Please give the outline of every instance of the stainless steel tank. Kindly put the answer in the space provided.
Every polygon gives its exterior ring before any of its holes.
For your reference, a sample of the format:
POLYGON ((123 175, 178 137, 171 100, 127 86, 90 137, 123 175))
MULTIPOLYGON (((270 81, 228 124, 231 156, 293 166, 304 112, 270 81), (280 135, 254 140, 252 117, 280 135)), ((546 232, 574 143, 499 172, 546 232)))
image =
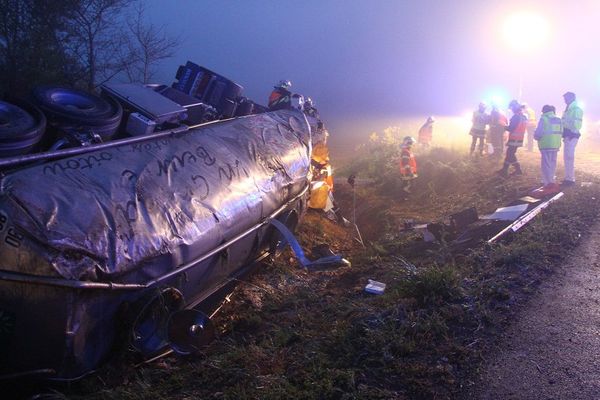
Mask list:
POLYGON ((283 110, 210 123, 182 132, 168 132, 146 138, 114 142, 112 146, 95 146, 88 152, 7 171, 0 182, 0 373, 9 374, 39 373, 55 379, 74 379, 96 368, 109 354, 120 331, 135 319, 138 305, 168 287, 182 293, 184 306, 196 304, 219 288, 268 247, 271 229, 268 225, 269 218, 297 219, 305 208, 311 148, 310 127, 302 112, 283 110))

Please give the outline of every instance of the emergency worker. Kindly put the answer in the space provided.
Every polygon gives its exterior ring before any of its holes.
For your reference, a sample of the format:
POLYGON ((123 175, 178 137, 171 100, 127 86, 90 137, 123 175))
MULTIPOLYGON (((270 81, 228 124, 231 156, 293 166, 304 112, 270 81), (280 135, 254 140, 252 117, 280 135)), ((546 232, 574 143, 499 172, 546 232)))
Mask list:
POLYGON ((513 175, 521 175, 522 171, 516 156, 517 149, 523 146, 523 142, 527 127, 527 117, 524 113, 524 107, 515 100, 513 100, 508 104, 513 114, 511 118, 507 129, 509 134, 506 153, 503 168, 497 173, 504 177, 508 177, 508 171, 511 165, 515 168, 513 175))
POLYGON ((555 115, 555 107, 551 105, 544 105, 542 109, 542 115, 536 128, 534 135, 534 139, 538 141, 538 145, 541 155, 541 165, 542 179, 545 190, 557 190, 558 186, 555 182, 555 176, 557 161, 557 156, 561 143, 561 138, 563 134, 563 128, 561 119, 555 115))
POLYGON ((317 109, 316 110, 315 104, 311 98, 307 97, 304 102, 304 110, 303 110, 306 115, 312 117, 319 119, 321 117, 320 116, 317 109))
POLYGON ((495 104, 493 104, 489 122, 490 132, 489 131, 490 142, 492 145, 494 150, 493 155, 496 158, 501 158, 504 152, 504 134, 506 131, 508 124, 508 120, 504 112, 495 104))
POLYGON ((312 177, 310 197, 308 207, 316 209, 320 209, 326 212, 333 208, 333 183, 332 168, 330 164, 329 153, 327 142, 329 134, 322 124, 316 131, 313 137, 313 150, 311 156, 311 171, 312 177))
POLYGON ((421 127, 418 132, 418 143, 425 148, 428 148, 431 144, 433 132, 433 125, 435 121, 434 117, 429 116, 425 122, 421 127))
POLYGON ((487 106, 484 102, 479 102, 478 109, 473 112, 472 123, 472 127, 470 131, 470 135, 472 136, 472 141, 470 151, 470 155, 473 155, 478 139, 479 143, 478 150, 480 155, 483 155, 484 148, 484 144, 486 133, 486 127, 489 122, 489 116, 486 112, 487 106))
POLYGON ((526 137, 527 135, 527 151, 531 152, 533 151, 534 133, 537 128, 537 122, 535 112, 527 103, 523 103, 524 108, 524 112, 528 119, 527 126, 526 137))
POLYGON ((291 98, 292 94, 289 89, 291 88, 292 84, 289 80, 281 80, 275 86, 269 97, 268 106, 269 110, 274 110, 290 108, 292 99, 291 98))
POLYGON ((406 136, 403 140, 401 147, 400 169, 400 173, 402 182, 402 190, 407 193, 410 193, 411 181, 418 177, 417 172, 417 165, 415 157, 411 150, 412 146, 416 142, 414 138, 410 136, 406 136))
POLYGON ((291 97, 290 108, 302 111, 304 110, 304 96, 300 94, 294 93, 291 97))
POLYGON ((562 184, 565 186, 571 186, 575 184, 574 164, 575 154, 575 148, 581 135, 580 132, 582 125, 583 111, 577 103, 575 93, 571 92, 566 92, 563 96, 566 106, 566 108, 562 116, 563 132, 562 136, 564 144, 563 154, 564 158, 565 174, 562 184))

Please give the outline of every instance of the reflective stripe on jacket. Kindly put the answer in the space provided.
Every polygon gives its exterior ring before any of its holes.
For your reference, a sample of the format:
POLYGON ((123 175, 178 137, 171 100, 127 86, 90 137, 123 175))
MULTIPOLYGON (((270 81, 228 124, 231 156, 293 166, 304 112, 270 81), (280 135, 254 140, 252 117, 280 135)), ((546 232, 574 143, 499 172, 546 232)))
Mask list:
POLYGON ((402 147, 401 151, 400 168, 400 172, 402 177, 407 177, 412 175, 416 175, 417 171, 417 167, 416 160, 414 156, 408 147, 402 147))
POLYGON ((568 105, 563 114, 562 119, 563 128, 565 134, 570 133, 575 134, 575 137, 579 137, 580 132, 582 125, 583 114, 583 110, 579 107, 575 101, 573 101, 568 105))
POLYGON ((538 146, 540 150, 558 150, 560 147, 563 130, 561 118, 557 117, 554 112, 549 112, 542 114, 535 132, 534 138, 538 140, 538 146))
POLYGON ((268 107, 273 110, 285 108, 289 108, 291 103, 291 92, 281 88, 275 88, 272 92, 269 97, 268 107))
POLYGON ((524 137, 527 127, 527 116, 520 112, 511 117, 510 123, 508 128, 509 134, 507 146, 520 147, 523 145, 523 141, 524 137))

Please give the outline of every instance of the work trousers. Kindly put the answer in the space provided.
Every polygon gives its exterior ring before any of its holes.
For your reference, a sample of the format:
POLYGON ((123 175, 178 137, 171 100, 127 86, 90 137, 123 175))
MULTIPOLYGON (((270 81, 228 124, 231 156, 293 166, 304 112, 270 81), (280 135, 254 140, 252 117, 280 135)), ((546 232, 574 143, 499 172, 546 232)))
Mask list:
POLYGON ((505 126, 491 126, 490 129, 490 142, 494 149, 494 156, 500 158, 504 152, 504 138, 505 126))
POLYGON ((564 179, 568 181, 575 181, 574 165, 575 155, 575 149, 578 142, 578 138, 563 138, 564 146, 563 150, 564 164, 565 172, 564 179))
POLYGON ((473 153, 475 150, 476 144, 478 139, 479 139, 479 143, 478 150, 480 154, 483 154, 485 137, 483 137, 473 136, 470 150, 470 154, 474 154, 473 153))
POLYGON ((555 175, 557 163, 557 159, 558 149, 544 149, 540 150, 541 154, 541 165, 542 181, 544 186, 555 182, 555 175))
POLYGON ((518 164, 518 161, 516 157, 516 153, 518 148, 517 146, 512 146, 508 145, 507 147, 505 160, 504 163, 507 164, 518 164))

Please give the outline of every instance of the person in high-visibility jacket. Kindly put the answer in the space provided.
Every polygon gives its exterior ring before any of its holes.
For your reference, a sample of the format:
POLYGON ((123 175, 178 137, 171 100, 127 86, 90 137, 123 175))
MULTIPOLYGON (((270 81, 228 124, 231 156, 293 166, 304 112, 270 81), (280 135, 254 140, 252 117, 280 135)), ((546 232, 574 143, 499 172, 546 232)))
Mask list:
POLYGON ((478 104, 478 109, 473 112, 472 123, 472 127, 469 133, 472 137, 472 141, 470 151, 470 155, 473 155, 476 147, 477 142, 479 139, 479 143, 478 150, 480 155, 483 155, 484 147, 484 143, 486 135, 486 128, 489 122, 489 116, 486 112, 487 105, 483 102, 478 104))
POLYGON ((291 88, 292 84, 289 80, 281 80, 274 88, 269 97, 268 104, 268 108, 272 110, 277 110, 282 109, 291 108, 292 94, 289 89, 291 88))
POLYGON ((417 172, 417 165, 415 157, 411 150, 413 144, 416 142, 414 138, 410 136, 406 136, 403 140, 401 146, 400 169, 400 173, 402 181, 402 190, 407 193, 410 193, 411 181, 418 177, 417 172))
POLYGON ((556 110, 554 106, 550 105, 544 105, 542 109, 542 113, 534 134, 534 139, 538 141, 538 145, 541 155, 541 165, 542 179, 545 189, 557 189, 558 185, 555 182, 555 176, 557 161, 557 156, 561 143, 561 138, 563 134, 563 127, 561 118, 555 115, 556 110))
POLYGON ((564 179, 561 183, 565 186, 570 186, 575 184, 574 162, 575 158, 575 148, 581 135, 580 132, 582 125, 583 111, 577 103, 575 93, 571 92, 566 92, 563 96, 566 106, 566 108, 562 115, 563 131, 562 135, 564 144, 563 155, 564 159, 565 173, 564 179))
POLYGON ((534 134, 537 127, 537 122, 535 112, 527 103, 523 103, 525 115, 526 115, 528 119, 527 126, 526 137, 527 135, 527 151, 532 152, 534 143, 534 134))
POLYGON ((431 145, 433 133, 433 125, 435 121, 434 117, 429 116, 425 122, 421 127, 418 132, 418 143, 425 148, 427 148, 431 145))
POLYGON ((327 141, 329 134, 321 122, 313 135, 313 145, 311 157, 311 167, 312 179, 310 196, 308 206, 315 209, 321 209, 327 212, 334 207, 334 203, 332 195, 334 184, 330 162, 327 141))
POLYGON ((521 168, 516 156, 517 149, 523 146, 523 142, 527 126, 527 117, 524 113, 524 107, 515 100, 512 100, 509 105, 513 115, 510 120, 509 125, 507 129, 509 133, 506 154, 503 167, 501 170, 497 171, 501 176, 506 177, 508 176, 508 171, 511 165, 515 168, 513 174, 518 175, 522 174, 521 168))
POLYGON ((493 104, 489 122, 490 132, 489 134, 490 138, 490 142, 494 150, 493 153, 493 157, 501 158, 504 152, 504 134, 506 131, 508 124, 508 120, 504 112, 495 104, 493 104))

